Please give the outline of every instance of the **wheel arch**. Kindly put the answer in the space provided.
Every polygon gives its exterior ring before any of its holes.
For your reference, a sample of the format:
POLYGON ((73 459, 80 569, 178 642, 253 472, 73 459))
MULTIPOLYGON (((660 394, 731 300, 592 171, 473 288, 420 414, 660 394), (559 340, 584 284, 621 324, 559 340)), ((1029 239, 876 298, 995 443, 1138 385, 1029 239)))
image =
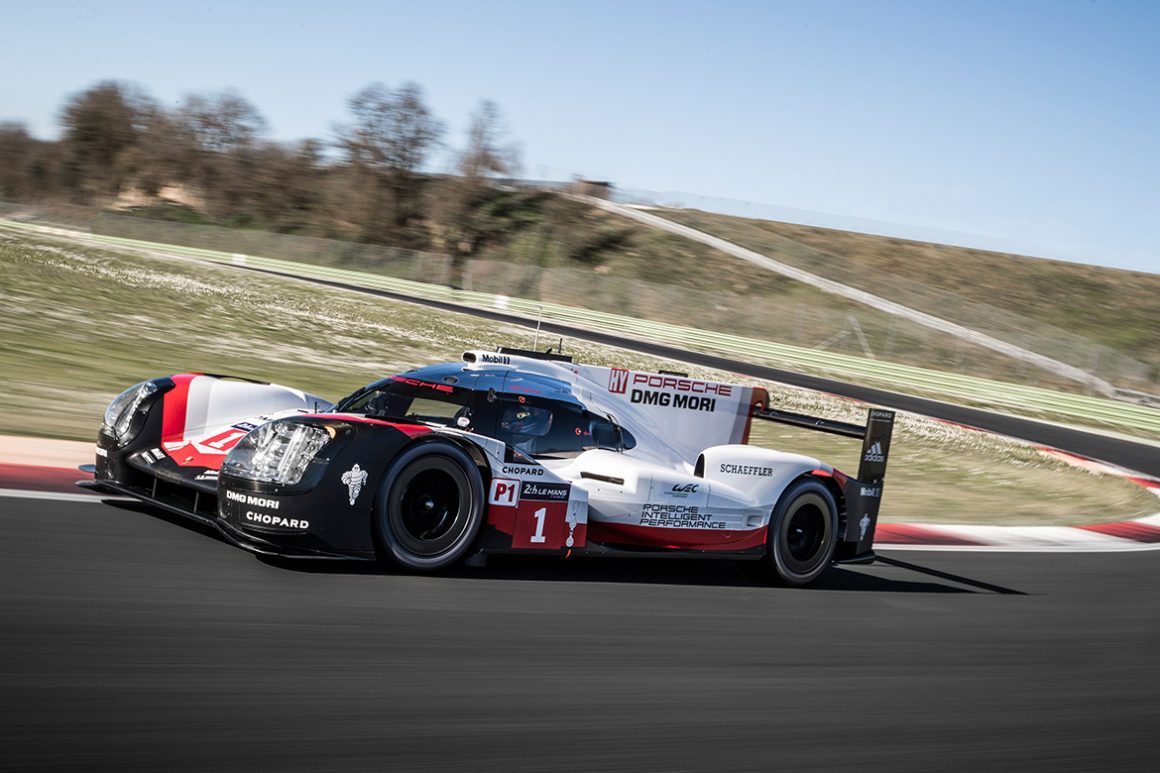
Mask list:
POLYGON ((768 530, 773 528, 773 520, 772 516, 785 495, 794 485, 803 480, 808 480, 820 483, 824 486, 833 498, 836 506, 837 526, 839 535, 844 530, 847 511, 845 491, 834 476, 824 470, 819 469, 805 472, 790 480, 772 503, 769 522, 765 525, 768 530))
POLYGON ((798 480, 805 479, 809 479, 816 480, 824 484, 834 498, 836 504, 838 509, 839 520, 840 522, 846 510, 846 506, 845 491, 836 478, 831 474, 823 470, 816 470, 806 473, 791 481, 791 485, 798 480))
POLYGON ((479 469, 486 487, 491 477, 491 468, 485 453, 481 447, 467 439, 457 435, 437 433, 431 433, 415 439, 401 447, 395 457, 402 455, 418 445, 429 444, 435 444, 444 442, 449 443, 463 450, 472 460, 479 469))

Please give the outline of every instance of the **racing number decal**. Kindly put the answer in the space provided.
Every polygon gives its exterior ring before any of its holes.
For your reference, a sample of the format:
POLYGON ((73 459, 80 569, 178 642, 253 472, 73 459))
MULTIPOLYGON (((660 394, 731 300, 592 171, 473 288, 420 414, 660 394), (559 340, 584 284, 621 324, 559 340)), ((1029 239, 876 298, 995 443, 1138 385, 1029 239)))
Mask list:
POLYGON ((231 429, 202 442, 202 444, 220 451, 229 451, 244 437, 248 434, 248 430, 231 429))
POLYGON ((512 512, 512 548, 560 550, 564 547, 570 532, 566 521, 571 484, 559 482, 523 481, 497 478, 492 480, 489 493, 489 505, 512 512))
POLYGON ((544 526, 547 514, 547 507, 541 507, 532 514, 536 522, 536 529, 535 533, 530 540, 531 543, 545 543, 544 526))
POLYGON ((567 502, 547 502, 526 500, 522 502, 517 509, 512 540, 512 548, 528 548, 559 549, 563 548, 568 531, 565 521, 567 513, 567 502))

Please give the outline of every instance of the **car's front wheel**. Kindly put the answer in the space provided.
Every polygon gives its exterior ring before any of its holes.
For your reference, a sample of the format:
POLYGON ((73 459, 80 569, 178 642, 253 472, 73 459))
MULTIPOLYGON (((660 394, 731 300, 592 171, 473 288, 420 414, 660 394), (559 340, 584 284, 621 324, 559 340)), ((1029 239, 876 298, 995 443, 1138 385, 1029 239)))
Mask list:
POLYGON ((806 478, 795 482, 786 489, 773 511, 769 527, 768 544, 769 560, 776 580, 789 585, 804 585, 816 579, 829 567, 835 550, 837 534, 837 506, 833 496, 822 482, 806 478))
POLYGON ((485 502, 482 475, 472 459, 460 447, 448 442, 422 443, 402 453, 389 468, 377 501, 374 517, 374 536, 380 557, 389 557, 404 567, 415 571, 432 572, 447 568, 464 558, 471 548, 484 520, 485 502))

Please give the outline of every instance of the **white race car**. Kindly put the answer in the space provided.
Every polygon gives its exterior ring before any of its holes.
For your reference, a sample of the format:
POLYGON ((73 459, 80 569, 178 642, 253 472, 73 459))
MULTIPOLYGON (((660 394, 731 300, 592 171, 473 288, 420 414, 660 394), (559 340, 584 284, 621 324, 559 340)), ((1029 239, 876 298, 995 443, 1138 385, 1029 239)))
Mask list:
POLYGON ((201 374, 181 374, 139 383, 112 401, 99 435, 94 481, 83 485, 128 494, 216 526, 230 541, 255 552, 299 557, 386 559, 416 571, 433 571, 498 552, 573 555, 717 557, 746 561, 783 583, 798 585, 813 581, 832 564, 873 562, 873 541, 893 423, 893 412, 871 409, 866 427, 769 409, 766 390, 685 376, 578 364, 561 355, 500 348, 497 352, 467 351, 462 362, 423 367, 375 382, 334 404, 289 388, 201 374), (755 417, 863 439, 861 462, 856 480, 812 457, 746 445, 755 417))

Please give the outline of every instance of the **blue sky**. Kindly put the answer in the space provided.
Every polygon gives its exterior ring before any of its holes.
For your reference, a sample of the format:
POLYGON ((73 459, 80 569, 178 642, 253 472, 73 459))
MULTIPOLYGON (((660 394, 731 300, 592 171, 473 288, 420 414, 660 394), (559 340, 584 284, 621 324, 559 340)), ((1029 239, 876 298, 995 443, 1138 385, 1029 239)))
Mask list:
POLYGON ((575 174, 612 181, 622 187, 693 194, 774 205, 766 211, 821 224, 861 224, 866 229, 1160 272, 1160 2, 675 2, 213 2, 0 2, 0 120, 23 120, 37 137, 57 136, 56 115, 66 96, 105 78, 132 81, 163 103, 175 104, 188 92, 234 88, 261 110, 273 139, 330 138, 351 94, 375 80, 394 86, 410 79, 422 85, 436 114, 448 124, 448 145, 459 143, 468 114, 481 97, 497 101, 523 151, 524 175, 565 179, 575 174))

